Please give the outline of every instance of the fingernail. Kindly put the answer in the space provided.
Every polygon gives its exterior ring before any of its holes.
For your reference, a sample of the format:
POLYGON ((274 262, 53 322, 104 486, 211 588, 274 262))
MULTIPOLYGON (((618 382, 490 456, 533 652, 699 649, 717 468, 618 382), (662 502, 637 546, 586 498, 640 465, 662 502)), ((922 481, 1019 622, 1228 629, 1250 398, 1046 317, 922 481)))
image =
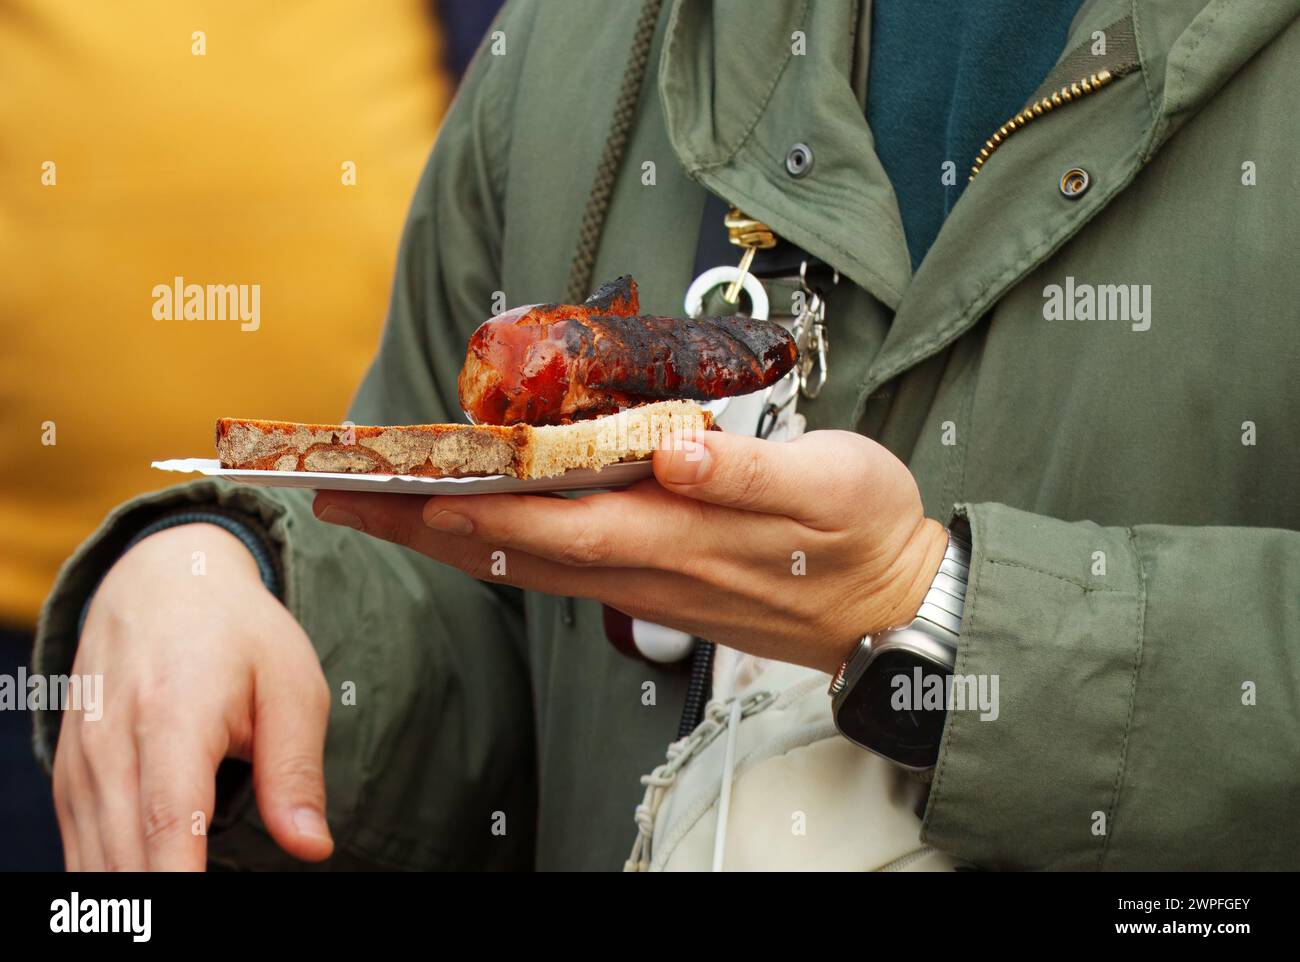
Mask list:
POLYGON ((473 523, 469 518, 454 512, 443 510, 439 510, 425 521, 428 527, 447 533, 462 535, 470 534, 474 529, 473 523))
POLYGON ((662 480, 668 483, 686 485, 697 483, 704 478, 708 469, 710 456, 707 447, 701 442, 685 437, 677 449, 673 451, 662 480))
POLYGON ((346 526, 364 532, 364 523, 359 516, 336 505, 330 504, 323 509, 318 516, 319 520, 329 523, 346 526))
POLYGON ((293 810, 292 819, 295 828, 299 834, 306 836, 325 839, 330 839, 328 826, 324 818, 319 811, 308 807, 300 807, 293 810))

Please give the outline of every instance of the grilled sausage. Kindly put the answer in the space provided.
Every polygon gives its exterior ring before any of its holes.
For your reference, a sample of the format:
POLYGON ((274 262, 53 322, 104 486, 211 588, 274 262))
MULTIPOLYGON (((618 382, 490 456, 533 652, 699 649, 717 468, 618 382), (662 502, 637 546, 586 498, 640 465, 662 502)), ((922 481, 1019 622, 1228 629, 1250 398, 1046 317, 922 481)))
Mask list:
POLYGON ((674 398, 702 401, 750 393, 774 383, 792 368, 798 354, 792 337, 777 323, 736 316, 690 319, 640 315, 635 283, 629 276, 602 287, 582 305, 530 305, 507 312, 482 324, 471 338, 458 386, 463 409, 479 424, 551 424, 604 415, 636 404, 674 398))

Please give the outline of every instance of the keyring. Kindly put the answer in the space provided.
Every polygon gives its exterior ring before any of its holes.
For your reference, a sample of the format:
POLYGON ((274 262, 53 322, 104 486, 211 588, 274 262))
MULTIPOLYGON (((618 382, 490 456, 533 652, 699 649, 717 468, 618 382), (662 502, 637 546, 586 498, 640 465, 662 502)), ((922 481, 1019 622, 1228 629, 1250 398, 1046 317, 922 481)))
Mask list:
POLYGON ((768 295, 761 282, 751 273, 743 273, 737 266, 719 266, 705 271, 693 280, 686 293, 684 305, 687 316, 693 319, 702 316, 704 297, 714 288, 732 283, 741 278, 741 289, 749 295, 751 307, 749 316, 758 320, 769 320, 770 303, 768 295))
MULTIPOLYGON (((749 432, 757 422, 758 429, 770 434, 776 423, 776 414, 785 409, 798 392, 797 375, 793 370, 774 385, 750 395, 724 398, 707 402, 703 405, 725 429, 749 432), (792 388, 788 397, 776 402, 776 411, 769 415, 765 406, 786 383, 792 388)), ((738 266, 720 266, 702 272, 689 286, 684 303, 686 314, 693 319, 702 316, 704 298, 713 289, 740 280, 742 290, 749 295, 751 307, 750 317, 757 320, 769 320, 770 299, 761 281, 751 273, 743 273, 738 266)))

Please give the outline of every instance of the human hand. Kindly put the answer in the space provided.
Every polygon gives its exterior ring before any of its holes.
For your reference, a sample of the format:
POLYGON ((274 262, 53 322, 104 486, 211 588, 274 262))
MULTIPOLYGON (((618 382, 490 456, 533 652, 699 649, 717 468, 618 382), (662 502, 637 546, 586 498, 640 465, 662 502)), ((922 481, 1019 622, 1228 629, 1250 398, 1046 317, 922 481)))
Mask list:
POLYGON ((263 585, 253 557, 235 537, 216 525, 197 524, 173 527, 145 538, 114 564, 93 597, 72 672, 103 677, 102 716, 65 709, 52 773, 55 802, 68 870, 202 870, 206 863, 206 830, 214 816, 216 767, 227 757, 252 762, 254 788, 262 817, 273 838, 290 854, 312 862, 326 858, 333 848, 324 816, 323 747, 329 708, 328 690, 312 644, 294 618, 263 585), (193 573, 193 551, 204 551, 204 574, 193 573))
POLYGON ((912 620, 938 568, 948 540, 942 524, 924 517, 917 487, 906 467, 884 448, 859 434, 817 430, 788 443, 704 430, 654 454, 655 481, 575 499, 503 494, 425 497, 320 491, 313 506, 317 516, 417 550, 480 578, 549 593, 594 598, 634 617, 677 628, 743 651, 834 672, 861 636, 912 620))

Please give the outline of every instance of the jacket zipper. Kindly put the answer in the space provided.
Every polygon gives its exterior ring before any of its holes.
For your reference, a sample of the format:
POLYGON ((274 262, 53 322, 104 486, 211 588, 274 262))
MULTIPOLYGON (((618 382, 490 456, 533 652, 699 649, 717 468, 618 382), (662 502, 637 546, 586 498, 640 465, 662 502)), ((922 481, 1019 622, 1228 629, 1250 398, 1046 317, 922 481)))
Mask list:
POLYGON ((1011 135, 1035 119, 1079 98, 1095 92, 1110 83, 1116 77, 1110 70, 1104 69, 1083 79, 1063 86, 1058 90, 1023 109, 996 131, 981 150, 972 167, 969 180, 973 180, 979 173, 989 158, 1011 135))

